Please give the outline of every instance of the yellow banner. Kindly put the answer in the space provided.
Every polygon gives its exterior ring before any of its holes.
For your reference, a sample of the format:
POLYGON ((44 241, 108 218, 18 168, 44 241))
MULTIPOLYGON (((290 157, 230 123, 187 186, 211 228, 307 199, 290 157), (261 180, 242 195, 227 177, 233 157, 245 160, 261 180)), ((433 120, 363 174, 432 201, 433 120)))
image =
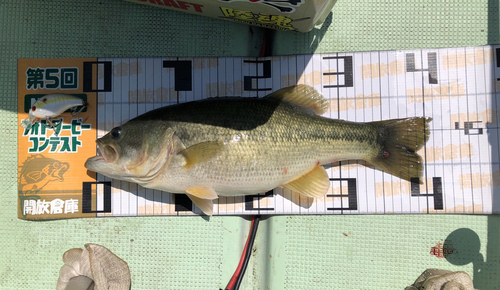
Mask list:
MULTIPOLYGON (((22 219, 46 219, 96 217, 97 187, 95 183, 95 173, 87 171, 84 165, 86 159, 96 154, 96 90, 84 92, 84 75, 95 76, 93 71, 84 72, 84 63, 91 64, 97 59, 88 59, 22 59, 18 61, 18 133, 18 217, 22 219), (50 114, 51 109, 66 110, 59 115, 50 114), (66 108, 80 99, 83 105, 66 108)), ((92 78, 87 78, 86 82, 92 82, 92 78)), ((92 69, 91 65, 86 67, 92 69)))

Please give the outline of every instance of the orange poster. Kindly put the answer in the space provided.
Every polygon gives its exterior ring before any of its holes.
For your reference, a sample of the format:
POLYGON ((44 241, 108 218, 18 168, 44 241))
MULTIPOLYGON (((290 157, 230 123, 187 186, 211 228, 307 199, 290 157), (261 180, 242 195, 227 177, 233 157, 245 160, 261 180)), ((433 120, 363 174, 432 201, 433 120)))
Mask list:
POLYGON ((47 219, 89 217, 95 217, 97 212, 97 203, 95 173, 87 171, 84 165, 86 159, 96 154, 95 140, 96 136, 95 126, 96 122, 96 84, 93 89, 89 82, 97 83, 97 72, 92 71, 94 59, 23 59, 18 61, 18 133, 18 217, 24 219, 47 219), (37 118, 33 115, 42 114, 45 108, 63 108, 68 105, 68 100, 79 101, 85 106, 73 106, 59 115, 37 118), (86 85, 91 90, 84 90, 86 85))

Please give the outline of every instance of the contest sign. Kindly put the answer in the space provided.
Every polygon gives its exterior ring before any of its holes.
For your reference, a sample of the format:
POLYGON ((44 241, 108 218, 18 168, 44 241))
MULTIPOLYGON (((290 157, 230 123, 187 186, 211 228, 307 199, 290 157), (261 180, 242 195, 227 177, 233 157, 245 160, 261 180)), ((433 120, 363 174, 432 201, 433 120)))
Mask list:
POLYGON ((87 173, 84 163, 87 157, 95 154, 95 150, 91 144, 95 144, 96 108, 96 93, 83 87, 90 79, 84 79, 85 65, 97 61, 90 59, 49 59, 37 60, 25 59, 18 61, 18 120, 20 125, 18 131, 18 190, 19 204, 18 217, 28 219, 67 218, 72 217, 88 217, 95 216, 96 207, 92 208, 90 201, 93 197, 83 195, 82 186, 95 184, 95 174, 87 173), (64 111, 55 116, 45 117, 43 113, 59 107, 64 111), (72 100, 64 99, 64 95, 72 96, 76 102, 66 111, 66 105, 72 100))
POLYGON ((327 166, 331 186, 326 196, 311 202, 286 189, 278 188, 265 194, 237 197, 221 197, 214 202, 214 215, 295 214, 390 214, 394 213, 447 214, 498 214, 500 210, 499 118, 500 106, 497 101, 500 91, 500 46, 300 55, 271 57, 163 58, 23 59, 18 60, 18 173, 19 219, 33 219, 126 216, 197 215, 203 213, 184 195, 143 188, 137 184, 116 180, 88 171, 84 166, 86 159, 97 154, 96 139, 130 119, 159 107, 220 96, 262 97, 281 88, 297 84, 308 84, 321 92, 329 100, 329 110, 323 116, 330 118, 364 122, 419 116, 432 118, 429 142, 418 152, 424 159, 424 175, 421 181, 405 181, 355 160, 338 162, 327 166), (70 106, 58 116, 33 118, 43 100, 59 104, 68 101, 70 106), (54 98, 54 94, 73 96, 70 100, 54 98))

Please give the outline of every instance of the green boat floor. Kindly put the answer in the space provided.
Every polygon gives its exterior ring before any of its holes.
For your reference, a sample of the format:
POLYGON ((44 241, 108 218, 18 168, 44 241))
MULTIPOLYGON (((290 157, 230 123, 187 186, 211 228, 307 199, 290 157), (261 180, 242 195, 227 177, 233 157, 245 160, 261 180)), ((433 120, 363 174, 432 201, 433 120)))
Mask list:
MULTIPOLYGON (((241 24, 130 3, 122 0, 80 1, 48 0, 44 1, 2 0, 0 4, 0 120, 3 128, 0 132, 0 195, 0 289, 55 289, 63 253, 69 249, 93 242, 105 246, 128 263, 131 271, 132 289, 217 289, 225 287, 238 263, 250 224, 249 220, 239 217, 213 217, 208 221, 199 217, 150 217, 81 219, 38 222, 17 220, 17 121, 16 112, 17 58, 190 56, 258 56, 262 43, 262 29, 241 24)), ((472 276, 477 289, 500 289, 500 216, 430 215, 371 215, 367 216, 291 216, 269 217, 261 222, 250 263, 240 289, 405 289, 428 267, 465 271, 472 276), (445 258, 437 252, 445 243, 453 245, 454 253, 445 258)), ((483 0, 347 1, 339 0, 322 27, 308 33, 276 32, 272 51, 276 55, 467 46, 499 43, 499 1, 483 0)))

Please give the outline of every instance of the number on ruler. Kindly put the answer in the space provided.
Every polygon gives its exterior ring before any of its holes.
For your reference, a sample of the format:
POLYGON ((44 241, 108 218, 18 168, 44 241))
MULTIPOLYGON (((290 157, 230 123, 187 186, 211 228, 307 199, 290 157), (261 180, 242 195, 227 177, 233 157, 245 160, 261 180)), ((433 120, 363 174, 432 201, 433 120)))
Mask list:
POLYGON ((427 57, 428 55, 428 68, 426 69, 416 69, 415 62, 415 54, 413 53, 407 53, 406 56, 406 71, 409 72, 428 71, 429 75, 429 84, 438 84, 437 75, 437 54, 434 52, 428 52, 427 57))
POLYGON ((177 91, 192 91, 192 62, 189 60, 174 60, 170 61, 163 61, 163 68, 174 68, 174 79, 175 77, 174 90, 177 91))
POLYGON ((263 74, 259 76, 244 76, 244 90, 247 91, 261 91, 272 90, 272 88, 258 88, 258 79, 262 79, 271 78, 271 61, 269 60, 256 61, 244 60, 244 63, 255 63, 257 67, 259 65, 257 64, 262 64, 263 68, 263 74), (257 88, 253 88, 253 80, 255 79, 257 84, 257 88))
POLYGON ((433 196, 434 198, 434 209, 437 210, 443 210, 444 208, 443 204, 442 181, 441 177, 433 177, 432 182, 433 180, 433 193, 431 194, 421 194, 420 191, 420 187, 419 178, 411 178, 411 196, 415 197, 428 196, 433 196))
POLYGON ((342 192, 339 194, 335 194, 327 195, 327 197, 340 197, 341 199, 341 205, 342 206, 338 207, 327 208, 327 210, 357 210, 357 192, 356 179, 354 178, 343 178, 345 179, 330 178, 330 181, 335 181, 339 182, 341 186, 340 187, 342 191, 342 181, 347 181, 347 193, 342 192), (343 198, 347 198, 348 200, 348 205, 346 208, 342 202, 343 198))
MULTIPOLYGON (((82 213, 112 213, 111 204, 111 182, 82 182, 82 213), (103 195, 102 201, 103 205, 103 210, 92 210, 92 203, 93 205, 92 196, 92 192, 94 187, 94 192, 96 192, 95 196, 97 196, 97 192, 99 187, 103 186, 102 187, 103 195)), ((97 197, 94 203, 96 209, 98 201, 97 197)))
POLYGON ((271 197, 273 196, 273 192, 272 190, 267 192, 263 195, 249 195, 245 196, 245 210, 252 210, 267 211, 274 210, 274 208, 272 208, 260 207, 260 200, 267 197, 271 197), (254 201, 257 200, 258 207, 254 207, 254 201))
POLYGON ((184 211, 192 211, 193 207, 193 204, 191 200, 187 195, 183 194, 172 194, 175 206, 175 211, 179 212, 184 211))
POLYGON ((327 88, 349 87, 353 87, 353 73, 352 56, 343 56, 341 57, 325 57, 322 59, 329 60, 331 59, 336 60, 336 65, 330 66, 337 70, 337 72, 331 72, 323 73, 324 76, 335 75, 337 78, 337 85, 326 85, 322 87, 327 88), (339 61, 343 61, 343 71, 339 71, 339 61), (342 85, 339 81, 341 76, 343 76, 344 81, 342 85))
POLYGON ((464 128, 460 128, 459 122, 455 122, 455 129, 460 130, 464 130, 465 135, 482 135, 483 133, 483 128, 474 128, 474 123, 482 123, 482 121, 470 121, 468 122, 464 122, 464 128), (470 132, 473 130, 478 130, 476 131, 470 132))
POLYGON ((112 92, 112 69, 110 61, 104 61, 102 62, 97 61, 93 62, 83 62, 83 92, 112 92), (102 86, 99 86, 98 78, 103 78, 102 86))

